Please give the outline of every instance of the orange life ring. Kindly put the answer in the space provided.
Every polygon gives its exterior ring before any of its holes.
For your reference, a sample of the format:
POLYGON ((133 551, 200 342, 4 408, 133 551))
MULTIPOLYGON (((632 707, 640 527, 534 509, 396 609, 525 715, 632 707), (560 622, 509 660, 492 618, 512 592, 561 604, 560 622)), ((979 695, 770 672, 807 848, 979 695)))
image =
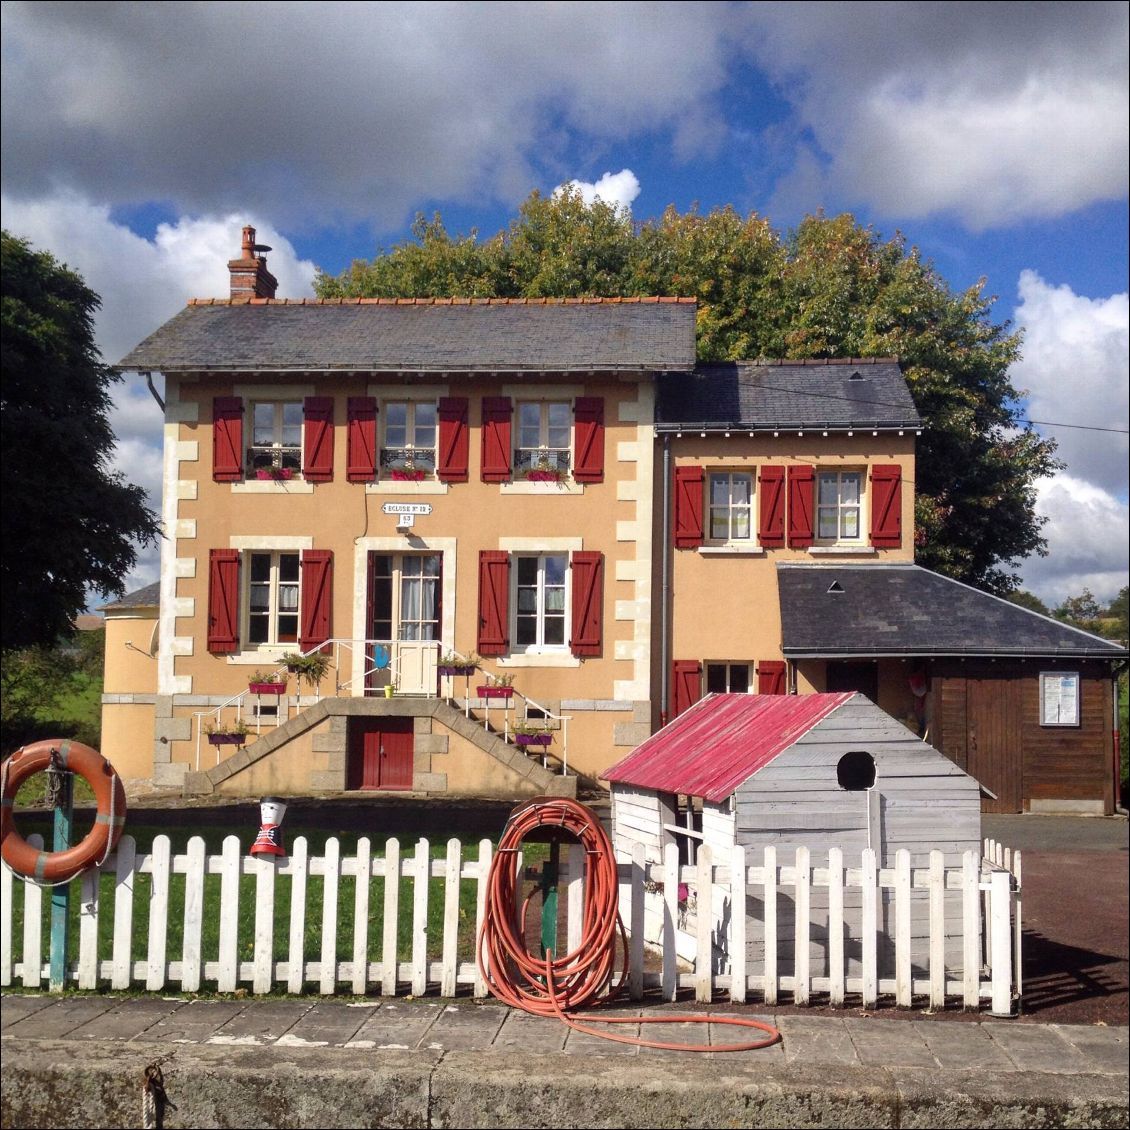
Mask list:
POLYGON ((126 800, 122 782, 110 763, 91 747, 69 740, 47 739, 19 748, 3 765, 2 806, 0 810, 0 855, 13 871, 36 883, 49 884, 68 882, 89 868, 103 862, 120 839, 126 817, 126 800), (91 785, 97 805, 97 815, 92 829, 80 843, 64 851, 50 852, 32 847, 16 829, 13 814, 14 799, 21 784, 32 774, 49 769, 55 751, 64 768, 79 774, 91 785))

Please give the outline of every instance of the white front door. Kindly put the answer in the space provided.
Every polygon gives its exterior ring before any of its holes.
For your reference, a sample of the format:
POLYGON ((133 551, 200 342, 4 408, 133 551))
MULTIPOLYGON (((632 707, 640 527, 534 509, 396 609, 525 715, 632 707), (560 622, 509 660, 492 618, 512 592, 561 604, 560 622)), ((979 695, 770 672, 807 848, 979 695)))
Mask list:
POLYGON ((389 554, 371 553, 370 559, 369 595, 370 615, 369 638, 386 644, 391 657, 388 671, 375 671, 366 684, 371 693, 392 681, 401 694, 435 694, 437 687, 437 663, 439 651, 442 556, 437 554, 389 554))

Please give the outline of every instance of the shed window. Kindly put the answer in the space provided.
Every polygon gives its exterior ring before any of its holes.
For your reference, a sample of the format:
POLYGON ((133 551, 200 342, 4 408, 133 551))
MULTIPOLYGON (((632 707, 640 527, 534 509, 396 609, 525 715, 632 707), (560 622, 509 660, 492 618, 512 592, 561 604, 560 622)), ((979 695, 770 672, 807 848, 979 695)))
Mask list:
POLYGON ((837 776, 840 787, 846 791, 864 791, 873 788, 876 780, 876 770, 874 760, 870 754, 864 751, 850 751, 841 758, 837 765, 837 776))

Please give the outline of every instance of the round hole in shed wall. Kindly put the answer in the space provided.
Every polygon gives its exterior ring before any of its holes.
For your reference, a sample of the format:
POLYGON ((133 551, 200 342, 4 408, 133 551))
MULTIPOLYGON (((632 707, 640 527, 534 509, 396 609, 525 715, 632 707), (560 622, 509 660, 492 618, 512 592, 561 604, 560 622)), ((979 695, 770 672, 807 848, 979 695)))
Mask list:
POLYGON ((846 791, 864 791, 874 787, 876 779, 876 769, 873 757, 865 751, 849 751, 837 763, 837 776, 840 787, 846 791))

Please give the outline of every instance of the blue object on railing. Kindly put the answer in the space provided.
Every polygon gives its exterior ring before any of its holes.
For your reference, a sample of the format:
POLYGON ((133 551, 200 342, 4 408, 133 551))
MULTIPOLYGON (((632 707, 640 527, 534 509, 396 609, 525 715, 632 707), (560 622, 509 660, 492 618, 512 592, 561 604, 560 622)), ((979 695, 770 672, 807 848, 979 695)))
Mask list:
POLYGON ((380 670, 386 669, 389 665, 391 660, 391 650, 387 647, 382 645, 375 648, 373 654, 373 661, 376 668, 380 670))

